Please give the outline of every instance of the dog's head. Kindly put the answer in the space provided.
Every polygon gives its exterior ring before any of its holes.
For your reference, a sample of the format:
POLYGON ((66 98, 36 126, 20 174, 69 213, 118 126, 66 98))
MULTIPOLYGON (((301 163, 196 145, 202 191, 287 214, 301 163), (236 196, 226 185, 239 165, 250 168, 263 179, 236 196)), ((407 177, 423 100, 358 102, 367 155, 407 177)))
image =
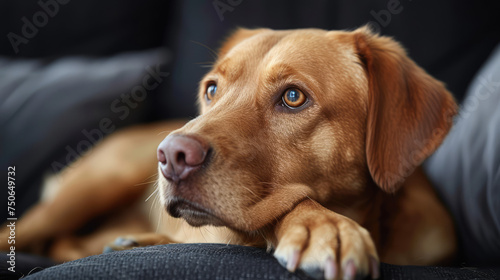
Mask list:
POLYGON ((357 199, 373 194, 377 187, 387 192, 394 192, 422 161, 435 150, 450 128, 451 118, 456 112, 454 100, 441 83, 431 77, 408 58, 400 45, 391 39, 373 34, 366 27, 350 32, 310 29, 286 31, 240 29, 231 36, 223 46, 212 69, 201 81, 199 93, 200 115, 178 130, 170 134, 160 145, 158 151, 161 195, 168 212, 175 217, 181 217, 194 226, 209 224, 226 226, 243 231, 252 231, 274 222, 303 199, 313 199, 328 207, 355 208, 357 199))

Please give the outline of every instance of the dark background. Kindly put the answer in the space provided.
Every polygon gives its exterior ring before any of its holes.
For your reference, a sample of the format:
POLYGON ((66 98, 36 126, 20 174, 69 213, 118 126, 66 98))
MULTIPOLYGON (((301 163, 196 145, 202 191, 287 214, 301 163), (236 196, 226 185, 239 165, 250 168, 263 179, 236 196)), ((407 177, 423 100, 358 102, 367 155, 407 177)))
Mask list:
MULTIPOLYGON (((0 5, 0 74, 0 106, 19 91, 29 91, 32 95, 8 117, 5 110, 0 112, 0 171, 2 182, 6 182, 7 166, 16 166, 16 197, 18 218, 38 197, 43 175, 55 171, 51 164, 55 161, 63 162, 68 153, 65 147, 75 147, 83 138, 82 129, 90 130, 98 126, 99 120, 109 115, 109 104, 123 92, 128 92, 145 75, 144 66, 140 63, 125 75, 119 61, 125 61, 126 57, 110 64, 109 72, 116 73, 109 79, 85 74, 123 54, 147 53, 151 50, 161 48, 165 54, 158 59, 161 69, 170 74, 160 86, 149 93, 147 99, 125 120, 114 119, 117 129, 131 124, 171 118, 196 116, 195 98, 199 79, 207 70, 203 65, 213 61, 208 48, 216 49, 229 32, 239 26, 251 28, 266 27, 277 29, 303 28, 352 29, 371 23, 380 34, 392 36, 403 44, 412 58, 432 75, 445 82, 449 90, 461 101, 471 79, 500 40, 500 1, 362 0, 318 0, 314 1, 268 0, 169 1, 157 0, 130 1, 116 0, 75 0, 62 2, 41 0, 41 3, 57 3, 58 8, 28 41, 19 45, 17 53, 9 40, 9 34, 23 35, 24 18, 33 23, 36 14, 44 10, 37 0, 1 0, 0 5), (64 79, 64 90, 59 86, 47 87, 39 76, 54 68, 58 62, 72 57, 84 58, 81 74, 71 76, 73 80, 64 79), (36 67, 21 71, 28 63, 35 63, 36 67)), ((3 185, 0 206, 0 221, 6 220, 6 184, 3 185)))

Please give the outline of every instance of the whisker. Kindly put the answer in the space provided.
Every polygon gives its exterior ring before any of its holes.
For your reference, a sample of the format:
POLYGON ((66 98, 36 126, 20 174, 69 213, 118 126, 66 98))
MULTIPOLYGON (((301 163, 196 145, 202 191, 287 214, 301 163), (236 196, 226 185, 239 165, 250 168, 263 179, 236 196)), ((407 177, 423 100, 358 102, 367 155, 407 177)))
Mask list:
POLYGON ((254 196, 257 197, 258 196, 254 191, 247 187, 243 185, 242 186, 243 188, 249 192, 254 196))
MULTIPOLYGON (((157 234, 160 230, 160 227, 162 223, 162 221, 164 218, 164 212, 162 211, 161 210, 158 216, 156 230, 157 234)), ((159 193, 156 197, 156 201, 159 205, 161 203, 159 197, 159 193)), ((162 208, 160 206, 162 205, 160 205, 156 207, 162 208)))
POLYGON ((143 182, 135 184, 135 185, 132 186, 135 187, 151 184, 157 182, 156 177, 155 179, 151 181, 146 181, 149 180, 150 180, 155 177, 158 176, 156 172, 154 173, 146 178, 145 178, 143 182))
POLYGON ((154 181, 149 181, 141 183, 136 184, 133 186, 137 186, 148 185, 156 182, 156 180, 152 180, 154 181))
POLYGON ((204 44, 196 41, 192 41, 191 39, 191 42, 206 48, 206 49, 210 51, 209 52, 214 60, 217 60, 218 56, 217 52, 211 48, 204 44))
POLYGON ((158 188, 154 188, 156 189, 146 198, 145 202, 147 202, 154 194, 158 192, 158 188))
POLYGON ((226 238, 229 238, 226 244, 226 246, 231 244, 232 238, 233 240, 234 235, 228 233, 228 235, 229 235, 231 236, 226 236, 226 238))
POLYGON ((147 180, 157 176, 157 175, 156 171, 155 173, 145 179, 147 180))
POLYGON ((172 132, 169 130, 164 130, 166 131, 162 131, 157 134, 157 135, 166 134, 172 132))
POLYGON ((204 228, 198 228, 198 230, 202 238, 205 242, 206 243, 208 243, 207 238, 205 236, 204 231, 203 233, 204 228))

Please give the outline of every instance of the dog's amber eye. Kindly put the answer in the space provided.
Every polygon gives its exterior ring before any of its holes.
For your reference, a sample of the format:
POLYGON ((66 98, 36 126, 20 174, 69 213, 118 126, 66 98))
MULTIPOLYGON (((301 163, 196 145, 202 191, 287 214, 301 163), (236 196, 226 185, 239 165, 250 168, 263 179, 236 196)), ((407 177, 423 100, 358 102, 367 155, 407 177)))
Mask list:
POLYGON ((292 88, 286 90, 282 97, 283 104, 284 104, 288 107, 294 109, 299 107, 303 105, 307 100, 307 98, 305 94, 299 90, 294 88, 292 88))
POLYGON ((209 101, 213 99, 216 93, 217 89, 217 85, 216 84, 212 84, 207 87, 205 95, 206 95, 207 100, 209 100, 209 101))

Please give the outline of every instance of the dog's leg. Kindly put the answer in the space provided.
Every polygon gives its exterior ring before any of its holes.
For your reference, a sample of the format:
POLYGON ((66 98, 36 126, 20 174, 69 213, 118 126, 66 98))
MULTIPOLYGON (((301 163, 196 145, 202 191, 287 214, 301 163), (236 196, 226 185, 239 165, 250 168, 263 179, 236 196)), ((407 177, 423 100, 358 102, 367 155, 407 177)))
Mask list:
MULTIPOLYGON (((145 181, 149 178, 154 181, 156 174, 156 147, 168 132, 182 126, 183 122, 168 122, 151 125, 134 127, 117 133, 107 138, 79 160, 62 172, 60 179, 61 189, 52 200, 40 203, 27 212, 18 222, 16 229, 16 249, 23 251, 33 251, 34 247, 43 244, 47 241, 61 236, 70 234, 85 225, 89 220, 122 206, 128 205, 139 198, 147 186, 145 181)), ((5 229, 0 234, 0 240, 4 240, 8 233, 5 229)), ((1 241, 0 250, 4 250, 7 243, 1 241)))
POLYGON ((146 214, 141 213, 140 207, 141 201, 139 201, 137 207, 131 207, 114 215, 112 215, 102 223, 100 227, 86 235, 81 236, 71 235, 62 236, 53 241, 46 255, 56 261, 61 262, 73 260, 88 256, 102 253, 106 244, 125 233, 137 235, 147 234, 153 231, 146 214))
POLYGON ((379 274, 377 251, 368 231, 352 220, 325 208, 311 200, 305 200, 299 204, 279 222, 275 230, 277 246, 274 254, 278 261, 291 272, 298 268, 315 278, 334 279, 343 274, 343 279, 353 279, 357 276, 364 276, 371 274, 373 278, 378 278, 379 274))
POLYGON ((177 243, 169 238, 168 236, 161 234, 152 232, 148 232, 148 233, 129 235, 117 237, 114 241, 107 244, 104 248, 104 252, 108 252, 115 251, 132 249, 132 248, 149 246, 173 243, 177 243))

